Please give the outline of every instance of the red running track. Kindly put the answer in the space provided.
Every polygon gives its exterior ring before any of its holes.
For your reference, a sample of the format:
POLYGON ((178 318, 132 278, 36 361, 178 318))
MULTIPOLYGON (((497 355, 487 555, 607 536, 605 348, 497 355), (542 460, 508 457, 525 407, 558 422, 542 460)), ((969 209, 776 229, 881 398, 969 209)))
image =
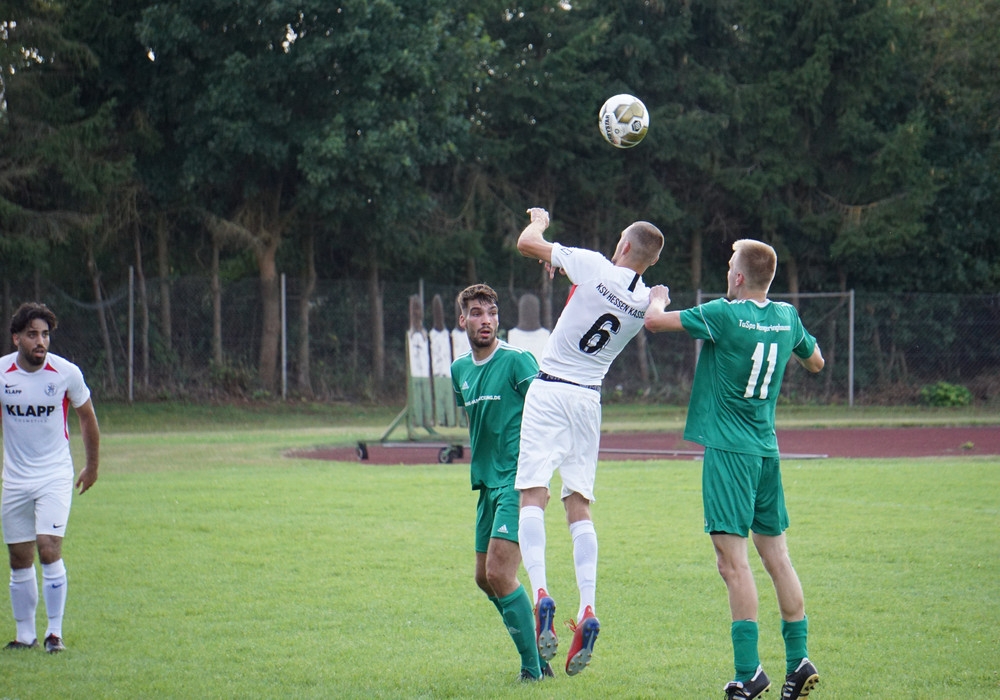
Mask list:
MULTIPOLYGON (((779 447, 784 458, 834 457, 849 458, 874 458, 985 455, 1000 455, 1000 426, 940 427, 792 429, 778 431, 779 447)), ((679 432, 645 433, 607 433, 602 435, 601 460, 653 459, 693 459, 701 456, 702 448, 698 445, 685 441, 679 432)), ((439 462, 440 451, 449 445, 442 442, 396 442, 384 444, 374 441, 366 444, 367 456, 363 463, 376 464, 431 464, 439 462)), ((341 461, 359 461, 358 447, 340 447, 291 451, 288 456, 341 461)), ((453 456, 455 462, 468 462, 467 446, 462 457, 453 456)))

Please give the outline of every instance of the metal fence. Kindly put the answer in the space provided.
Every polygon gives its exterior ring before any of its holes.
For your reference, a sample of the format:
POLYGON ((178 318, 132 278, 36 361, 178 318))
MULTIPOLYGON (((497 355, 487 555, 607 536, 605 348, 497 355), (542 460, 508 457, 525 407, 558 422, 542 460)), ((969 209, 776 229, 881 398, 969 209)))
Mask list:
MULTIPOLYGON (((825 371, 813 376, 793 363, 785 375, 782 402, 824 404, 910 404, 919 402, 924 388, 943 383, 966 388, 973 403, 1000 404, 1000 295, 855 294, 846 294, 771 296, 795 303, 807 328, 817 337, 827 362, 825 371)), ((223 364, 212 362, 212 292, 209 278, 187 277, 170 280, 171 335, 163 337, 159 280, 147 280, 145 303, 125 285, 109 290, 102 305, 108 331, 101 333, 97 304, 66 295, 56 284, 40 285, 40 298, 57 312, 61 324, 53 336, 52 351, 79 363, 95 391, 107 398, 192 398, 264 397, 257 378, 261 322, 260 290, 256 279, 225 283, 221 289, 223 364), (143 338, 148 337, 148 365, 142 356, 143 338), (148 332, 143 330, 143 319, 148 317, 148 332)), ((377 399, 397 403, 405 397, 406 363, 405 334, 409 324, 409 296, 420 293, 425 303, 425 328, 432 325, 431 298, 441 295, 448 329, 457 325, 454 300, 461 287, 420 283, 388 283, 383 286, 386 367, 383 385, 374 385, 371 306, 366 282, 357 280, 320 280, 311 296, 308 335, 311 391, 323 400, 377 399)), ((604 401, 653 401, 681 405, 687 400, 697 355, 695 342, 682 333, 641 334, 612 366, 604 385, 604 401)), ((300 280, 285 279, 286 338, 283 370, 290 379, 276 394, 298 395, 299 320, 300 280)), ((518 298, 535 290, 495 287, 500 295, 501 324, 505 331, 517 325, 518 298)), ((673 291, 671 309, 686 308, 713 295, 673 291)), ((33 298, 34 290, 9 288, 4 300, 8 317, 19 302, 33 298)), ((569 286, 560 281, 548 300, 557 315, 565 301, 569 286)))

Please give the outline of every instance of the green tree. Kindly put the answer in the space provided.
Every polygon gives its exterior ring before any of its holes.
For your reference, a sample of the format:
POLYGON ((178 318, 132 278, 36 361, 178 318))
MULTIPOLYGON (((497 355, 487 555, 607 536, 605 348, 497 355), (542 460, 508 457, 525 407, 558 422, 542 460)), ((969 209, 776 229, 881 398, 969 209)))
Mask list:
MULTIPOLYGON (((277 260, 283 240, 294 233, 303 217, 327 219, 319 246, 350 247, 354 269, 366 270, 373 290, 378 292, 380 269, 406 261, 406 248, 420 237, 412 222, 428 198, 420 185, 421 168, 454 156, 453 136, 466 127, 462 73, 475 64, 474 30, 452 16, 447 3, 415 0, 329 3, 316 0, 280 4, 263 0, 236 5, 220 0, 188 0, 168 5, 152 5, 144 12, 139 36, 151 49, 158 71, 157 115, 181 150, 183 184, 212 216, 242 230, 258 264, 264 312, 259 371, 264 388, 275 389, 279 324, 277 260)), ((377 336, 383 333, 377 293, 372 325, 377 336)), ((376 382, 382 380, 383 360, 375 358, 376 382)))
POLYGON ((910 0, 904 4, 902 17, 913 26, 919 42, 914 53, 914 68, 919 80, 919 93, 932 132, 926 151, 939 190, 927 217, 927 235, 914 251, 914 264, 922 273, 911 277, 912 290, 967 293, 1000 291, 1000 243, 996 223, 1000 217, 1000 77, 995 69, 997 37, 1000 33, 1000 4, 997 0, 971 1, 910 0))
POLYGON ((91 100, 83 93, 89 77, 100 67, 94 53, 75 36, 62 2, 9 2, 0 7, 3 44, 0 67, 7 75, 5 100, 0 113, 0 243, 6 261, 15 265, 7 274, 13 277, 23 274, 25 268, 60 270, 60 259, 51 245, 65 245, 71 256, 62 259, 78 270, 82 254, 104 344, 105 382, 113 389, 117 382, 113 348, 102 298, 100 254, 126 228, 133 209, 130 193, 134 159, 117 142, 112 100, 91 100))
POLYGON ((724 180, 743 210, 748 233, 761 236, 775 244, 784 263, 785 283, 793 293, 805 285, 813 289, 878 286, 900 271, 900 261, 924 232, 924 216, 933 195, 931 169, 922 154, 929 135, 925 116, 916 101, 914 80, 903 54, 912 39, 889 6, 877 0, 797 2, 756 0, 739 4, 735 24, 740 50, 735 68, 737 101, 732 128, 732 157, 724 180))

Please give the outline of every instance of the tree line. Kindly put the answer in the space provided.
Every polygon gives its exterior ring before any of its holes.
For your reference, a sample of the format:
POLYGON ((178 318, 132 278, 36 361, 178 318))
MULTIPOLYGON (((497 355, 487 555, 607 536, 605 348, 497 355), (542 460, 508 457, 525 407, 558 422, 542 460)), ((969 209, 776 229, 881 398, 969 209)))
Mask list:
POLYGON ((169 283, 181 275, 204 274, 213 280, 214 327, 210 362, 222 366, 225 316, 218 291, 223 282, 256 277, 262 306, 257 377, 263 389, 276 389, 280 331, 279 278, 283 272, 305 281, 298 305, 300 367, 308 374, 310 297, 318 279, 354 279, 369 292, 374 386, 385 381, 385 282, 424 279, 455 286, 480 281, 549 293, 547 276, 518 256, 513 244, 529 206, 545 206, 553 215, 552 235, 561 242, 611 252, 620 230, 636 218, 653 221, 668 238, 661 262, 645 276, 678 289, 721 289, 732 240, 756 236, 777 247, 780 262, 775 291, 1000 293, 1000 78, 994 69, 1000 0, 624 0, 620 2, 445 0, 0 0, 0 263, 6 298, 41 279, 56 279, 68 293, 94 301, 104 338, 109 338, 101 299, 133 269, 138 281, 143 362, 167 361, 174 320, 169 283), (608 95, 635 93, 651 111, 651 129, 641 145, 620 151, 601 140, 596 112, 608 95), (162 287, 147 295, 147 277, 162 287))

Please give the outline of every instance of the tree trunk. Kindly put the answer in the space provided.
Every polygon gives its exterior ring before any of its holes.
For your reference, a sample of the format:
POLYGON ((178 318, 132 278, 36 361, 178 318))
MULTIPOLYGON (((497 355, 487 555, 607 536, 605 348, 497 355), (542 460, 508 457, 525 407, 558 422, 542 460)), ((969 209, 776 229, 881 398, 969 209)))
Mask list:
POLYGON ((144 388, 148 388, 150 381, 150 363, 149 330, 150 322, 149 303, 143 266, 140 228, 136 226, 134 234, 136 262, 135 266, 139 300, 140 324, 139 340, 140 350, 140 382, 144 388))
POLYGON ((374 390, 377 394, 382 391, 385 378, 385 341, 384 312, 382 292, 379 274, 379 264, 372 251, 368 284, 371 315, 372 343, 372 366, 374 390))
POLYGON ((787 281, 789 288, 789 292, 792 297, 791 302, 796 308, 800 308, 800 288, 799 269, 797 263, 797 259, 790 254, 785 261, 787 273, 787 281))
POLYGON ((554 322, 558 314, 555 314, 553 306, 553 284, 547 273, 543 273, 541 279, 541 325, 550 330, 554 327, 554 322))
POLYGON ((224 360, 222 338, 222 299, 220 273, 220 246, 215 236, 212 236, 211 278, 210 282, 213 314, 211 350, 213 362, 218 367, 222 367, 224 360))
MULTIPOLYGON (((4 275, 3 284, 3 317, 6 321, 11 318, 13 314, 12 305, 12 292, 9 278, 4 275)), ((8 328, 4 328, 5 333, 8 328)), ((4 345, 5 349, 8 346, 4 345)))
POLYGON ((697 290, 702 288, 703 270, 702 260, 703 256, 703 234, 696 230, 692 234, 690 250, 691 254, 691 260, 690 264, 691 272, 691 289, 697 290))
POLYGON ((310 346, 310 311, 311 299, 316 287, 317 275, 315 264, 315 245, 314 236, 310 233, 303 242, 305 261, 305 278, 299 301, 299 338, 297 384, 299 392, 305 397, 313 398, 314 394, 311 383, 310 346))
POLYGON ((113 392, 117 392, 117 380, 113 358, 112 347, 100 283, 100 274, 98 270, 92 248, 88 244, 86 252, 86 259, 87 268, 90 274, 98 318, 100 332, 105 353, 106 369, 108 375, 107 384, 113 392))
POLYGON ((169 248, 169 230, 165 214, 161 212, 156 217, 157 259, 160 293, 160 324, 162 339, 165 349, 169 352, 172 348, 171 286, 170 281, 169 248))
POLYGON ((259 379, 264 389, 272 394, 277 391, 277 376, 281 331, 280 287, 276 261, 277 250, 281 239, 279 235, 270 235, 259 247, 256 254, 259 272, 262 307, 262 320, 259 362, 259 379))
POLYGON ((648 348, 647 344, 648 340, 645 330, 642 330, 635 336, 637 357, 637 365, 639 373, 639 377, 642 383, 642 389, 644 393, 649 391, 650 385, 650 371, 648 359, 648 348))

